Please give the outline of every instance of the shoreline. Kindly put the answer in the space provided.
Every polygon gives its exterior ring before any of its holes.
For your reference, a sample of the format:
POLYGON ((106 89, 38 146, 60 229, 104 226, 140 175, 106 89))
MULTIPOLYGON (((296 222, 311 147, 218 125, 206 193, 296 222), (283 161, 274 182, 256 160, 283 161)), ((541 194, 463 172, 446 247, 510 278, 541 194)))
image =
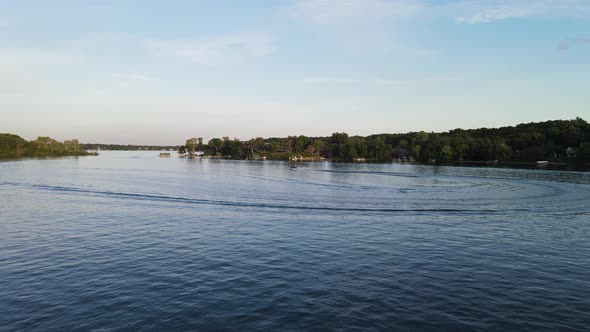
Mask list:
POLYGON ((549 162, 541 164, 537 162, 523 161, 498 162, 486 161, 454 161, 443 163, 432 163, 400 161, 382 160, 344 161, 327 158, 312 160, 303 160, 275 159, 241 159, 213 156, 198 156, 194 157, 182 156, 177 156, 177 158, 188 159, 205 159, 228 160, 256 162, 273 161, 292 163, 316 163, 327 162, 343 164, 400 164, 413 165, 438 166, 469 167, 492 168, 521 169, 559 171, 571 171, 590 172, 590 163, 572 162, 549 162))

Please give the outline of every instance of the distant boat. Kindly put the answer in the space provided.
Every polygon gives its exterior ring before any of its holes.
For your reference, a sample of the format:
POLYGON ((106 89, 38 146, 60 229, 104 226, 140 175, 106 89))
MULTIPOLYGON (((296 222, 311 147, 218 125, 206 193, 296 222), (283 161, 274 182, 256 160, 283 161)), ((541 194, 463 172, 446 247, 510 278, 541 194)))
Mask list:
POLYGON ((298 166, 295 164, 291 166, 290 169, 293 170, 297 170, 298 166))
POLYGON ((161 158, 170 158, 171 156, 171 154, 169 153, 160 153, 159 156, 161 158))

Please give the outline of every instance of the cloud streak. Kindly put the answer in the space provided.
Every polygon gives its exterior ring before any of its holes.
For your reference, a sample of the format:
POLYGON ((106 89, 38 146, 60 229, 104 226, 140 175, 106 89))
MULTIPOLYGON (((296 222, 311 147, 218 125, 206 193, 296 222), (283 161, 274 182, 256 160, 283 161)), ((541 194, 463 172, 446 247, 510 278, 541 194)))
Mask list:
POLYGON ((159 82, 160 80, 156 78, 141 74, 123 73, 114 72, 109 74, 109 76, 113 78, 118 79, 129 81, 144 82, 159 82))
POLYGON ((159 55, 170 56, 186 60, 192 63, 202 65, 214 65, 240 62, 245 59, 249 58, 265 56, 273 52, 273 38, 265 34, 239 34, 206 39, 186 40, 149 40, 145 42, 146 47, 159 55))
POLYGON ((340 84, 363 85, 378 85, 382 86, 393 85, 402 85, 403 81, 384 79, 373 78, 365 79, 352 78, 340 77, 309 77, 303 79, 301 83, 310 84, 340 84))
POLYGON ((419 10, 422 6, 421 2, 417 0, 297 0, 293 4, 287 11, 288 15, 293 19, 300 22, 307 23, 325 25, 359 23, 363 23, 395 17, 408 15, 419 10))
POLYGON ((117 72, 112 72, 107 75, 110 79, 113 86, 121 88, 132 88, 161 83, 162 81, 160 79, 146 75, 137 73, 117 72))
POLYGON ((29 48, 0 48, 0 68, 43 68, 68 65, 78 60, 77 55, 63 50, 52 50, 29 48))
POLYGON ((374 78, 363 78, 341 77, 312 77, 304 78, 301 82, 305 84, 330 84, 359 85, 386 86, 399 86, 423 83, 427 83, 448 82, 446 83, 463 81, 465 79, 459 76, 435 76, 431 77, 402 80, 397 80, 374 78))
POLYGON ((590 1, 584 0, 498 0, 494 1, 482 0, 470 0, 452 1, 445 4, 437 4, 423 0, 295 0, 287 9, 288 16, 297 22, 320 25, 369 24, 395 18, 399 18, 417 14, 425 15, 425 17, 435 17, 454 18, 455 22, 463 24, 481 24, 510 19, 518 19, 536 17, 590 17, 590 1))
POLYGON ((457 23, 470 24, 481 24, 510 19, 514 19, 536 17, 584 17, 590 15, 590 2, 583 0, 517 0, 505 1, 494 2, 486 1, 478 1, 458 3, 454 5, 457 9, 464 11, 464 15, 459 16, 455 19, 457 23))

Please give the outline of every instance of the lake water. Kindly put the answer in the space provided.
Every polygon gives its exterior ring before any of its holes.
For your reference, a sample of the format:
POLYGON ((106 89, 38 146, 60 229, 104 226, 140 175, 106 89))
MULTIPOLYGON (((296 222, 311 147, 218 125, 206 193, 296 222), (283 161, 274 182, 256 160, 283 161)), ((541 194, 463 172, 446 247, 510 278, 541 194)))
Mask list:
POLYGON ((308 163, 292 171, 287 163, 158 158, 158 152, 103 152, 99 157, 91 157, 0 162, 0 330, 46 331, 51 330, 360 330, 498 330, 587 330, 590 325, 590 173, 382 164, 308 163))

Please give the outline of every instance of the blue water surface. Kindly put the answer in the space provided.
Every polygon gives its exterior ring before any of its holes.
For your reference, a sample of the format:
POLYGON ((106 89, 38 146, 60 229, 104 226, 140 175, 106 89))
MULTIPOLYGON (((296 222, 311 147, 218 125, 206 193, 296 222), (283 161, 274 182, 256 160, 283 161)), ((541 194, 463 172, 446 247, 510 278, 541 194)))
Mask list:
POLYGON ((342 164, 325 162, 302 164, 294 172, 288 163, 171 158, 158 158, 158 152, 103 152, 97 157, 88 157, 0 162, 0 327, 1 331, 220 330, 377 331, 406 330, 458 331, 483 330, 586 331, 590 325, 590 173, 482 168, 439 167, 401 164, 342 164))

